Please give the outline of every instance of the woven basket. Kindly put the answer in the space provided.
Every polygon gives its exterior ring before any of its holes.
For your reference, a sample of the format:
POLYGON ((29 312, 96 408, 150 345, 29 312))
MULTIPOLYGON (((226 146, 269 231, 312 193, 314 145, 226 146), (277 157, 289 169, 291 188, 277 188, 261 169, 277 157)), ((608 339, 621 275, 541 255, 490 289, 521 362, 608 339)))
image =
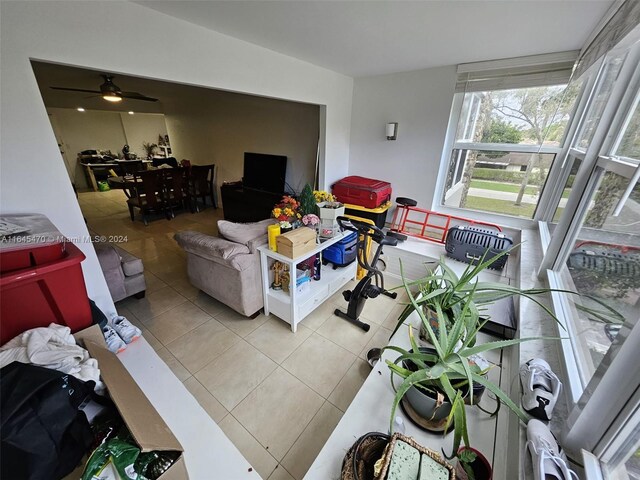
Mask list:
POLYGON ((374 480, 374 464, 383 457, 385 453, 385 449, 389 443, 391 436, 377 432, 371 432, 364 435, 357 440, 346 453, 343 461, 341 475, 341 480, 374 480))
POLYGON ((384 457, 381 473, 379 477, 376 477, 376 480, 381 479, 379 480, 385 479, 387 474, 396 442, 400 440, 406 443, 417 450, 422 454, 428 455, 431 458, 438 463, 444 466, 449 471, 449 480, 455 480, 456 478, 454 468, 448 463, 436 452, 420 445, 412 438, 396 433, 392 437, 384 457))

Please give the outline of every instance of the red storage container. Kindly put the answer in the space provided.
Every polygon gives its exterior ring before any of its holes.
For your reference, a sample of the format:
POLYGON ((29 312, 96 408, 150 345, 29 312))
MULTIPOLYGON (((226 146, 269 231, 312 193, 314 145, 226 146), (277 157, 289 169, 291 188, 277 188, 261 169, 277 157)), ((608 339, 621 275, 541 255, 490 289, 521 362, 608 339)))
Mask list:
POLYGON ((332 187, 332 192, 336 197, 339 202, 358 205, 370 209, 374 209, 391 200, 392 191, 391 184, 388 182, 357 176, 348 176, 337 182, 332 187))
POLYGON ((92 325, 92 317, 82 270, 80 265, 85 257, 78 247, 67 241, 43 215, 3 216, 0 220, 27 227, 27 232, 8 237, 3 237, 0 243, 0 345, 26 330, 55 323, 70 326, 72 333, 92 325))

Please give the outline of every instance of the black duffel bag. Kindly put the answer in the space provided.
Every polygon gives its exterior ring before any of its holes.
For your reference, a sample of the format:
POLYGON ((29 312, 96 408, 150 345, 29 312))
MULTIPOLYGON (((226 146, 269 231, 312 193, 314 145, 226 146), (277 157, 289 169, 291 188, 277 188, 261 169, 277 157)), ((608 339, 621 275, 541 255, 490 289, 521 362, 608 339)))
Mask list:
POLYGON ((95 395, 93 391, 95 385, 93 381, 85 382, 71 375, 47 368, 14 362, 0 369, 0 428, 1 438, 0 475, 1 479, 56 480, 62 478, 74 470, 87 452, 93 440, 93 436, 87 418, 81 410, 95 395))

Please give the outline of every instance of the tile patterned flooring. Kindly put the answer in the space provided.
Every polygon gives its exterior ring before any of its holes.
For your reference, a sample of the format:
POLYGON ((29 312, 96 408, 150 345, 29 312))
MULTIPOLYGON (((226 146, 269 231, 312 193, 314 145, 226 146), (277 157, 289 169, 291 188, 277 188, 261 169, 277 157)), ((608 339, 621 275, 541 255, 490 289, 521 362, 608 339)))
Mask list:
POLYGON ((260 315, 252 320, 242 316, 192 286, 187 279, 185 254, 172 238, 177 231, 192 230, 215 235, 222 209, 206 208, 199 213, 179 212, 170 222, 160 216, 145 227, 140 218, 130 221, 123 191, 79 193, 79 202, 90 229, 99 235, 123 235, 128 239, 119 246, 143 259, 147 286, 146 299, 129 298, 116 304, 118 311, 142 329, 143 335, 186 387, 265 480, 301 480, 370 372, 365 355, 368 349, 385 345, 402 307, 398 302, 382 296, 366 304, 362 317, 372 325, 367 333, 332 314, 336 306, 347 306, 339 292, 318 308, 299 325, 297 333, 292 333, 288 324, 273 316, 260 315))

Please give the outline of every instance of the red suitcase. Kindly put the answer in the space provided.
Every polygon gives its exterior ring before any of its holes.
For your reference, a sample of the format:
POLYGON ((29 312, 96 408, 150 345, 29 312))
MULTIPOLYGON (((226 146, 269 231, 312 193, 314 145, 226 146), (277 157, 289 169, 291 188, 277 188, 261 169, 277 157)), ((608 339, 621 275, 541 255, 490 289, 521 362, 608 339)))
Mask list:
POLYGON ((391 184, 388 182, 357 176, 348 176, 332 185, 332 192, 339 202, 357 205, 367 208, 374 209, 391 200, 392 191, 391 184))

